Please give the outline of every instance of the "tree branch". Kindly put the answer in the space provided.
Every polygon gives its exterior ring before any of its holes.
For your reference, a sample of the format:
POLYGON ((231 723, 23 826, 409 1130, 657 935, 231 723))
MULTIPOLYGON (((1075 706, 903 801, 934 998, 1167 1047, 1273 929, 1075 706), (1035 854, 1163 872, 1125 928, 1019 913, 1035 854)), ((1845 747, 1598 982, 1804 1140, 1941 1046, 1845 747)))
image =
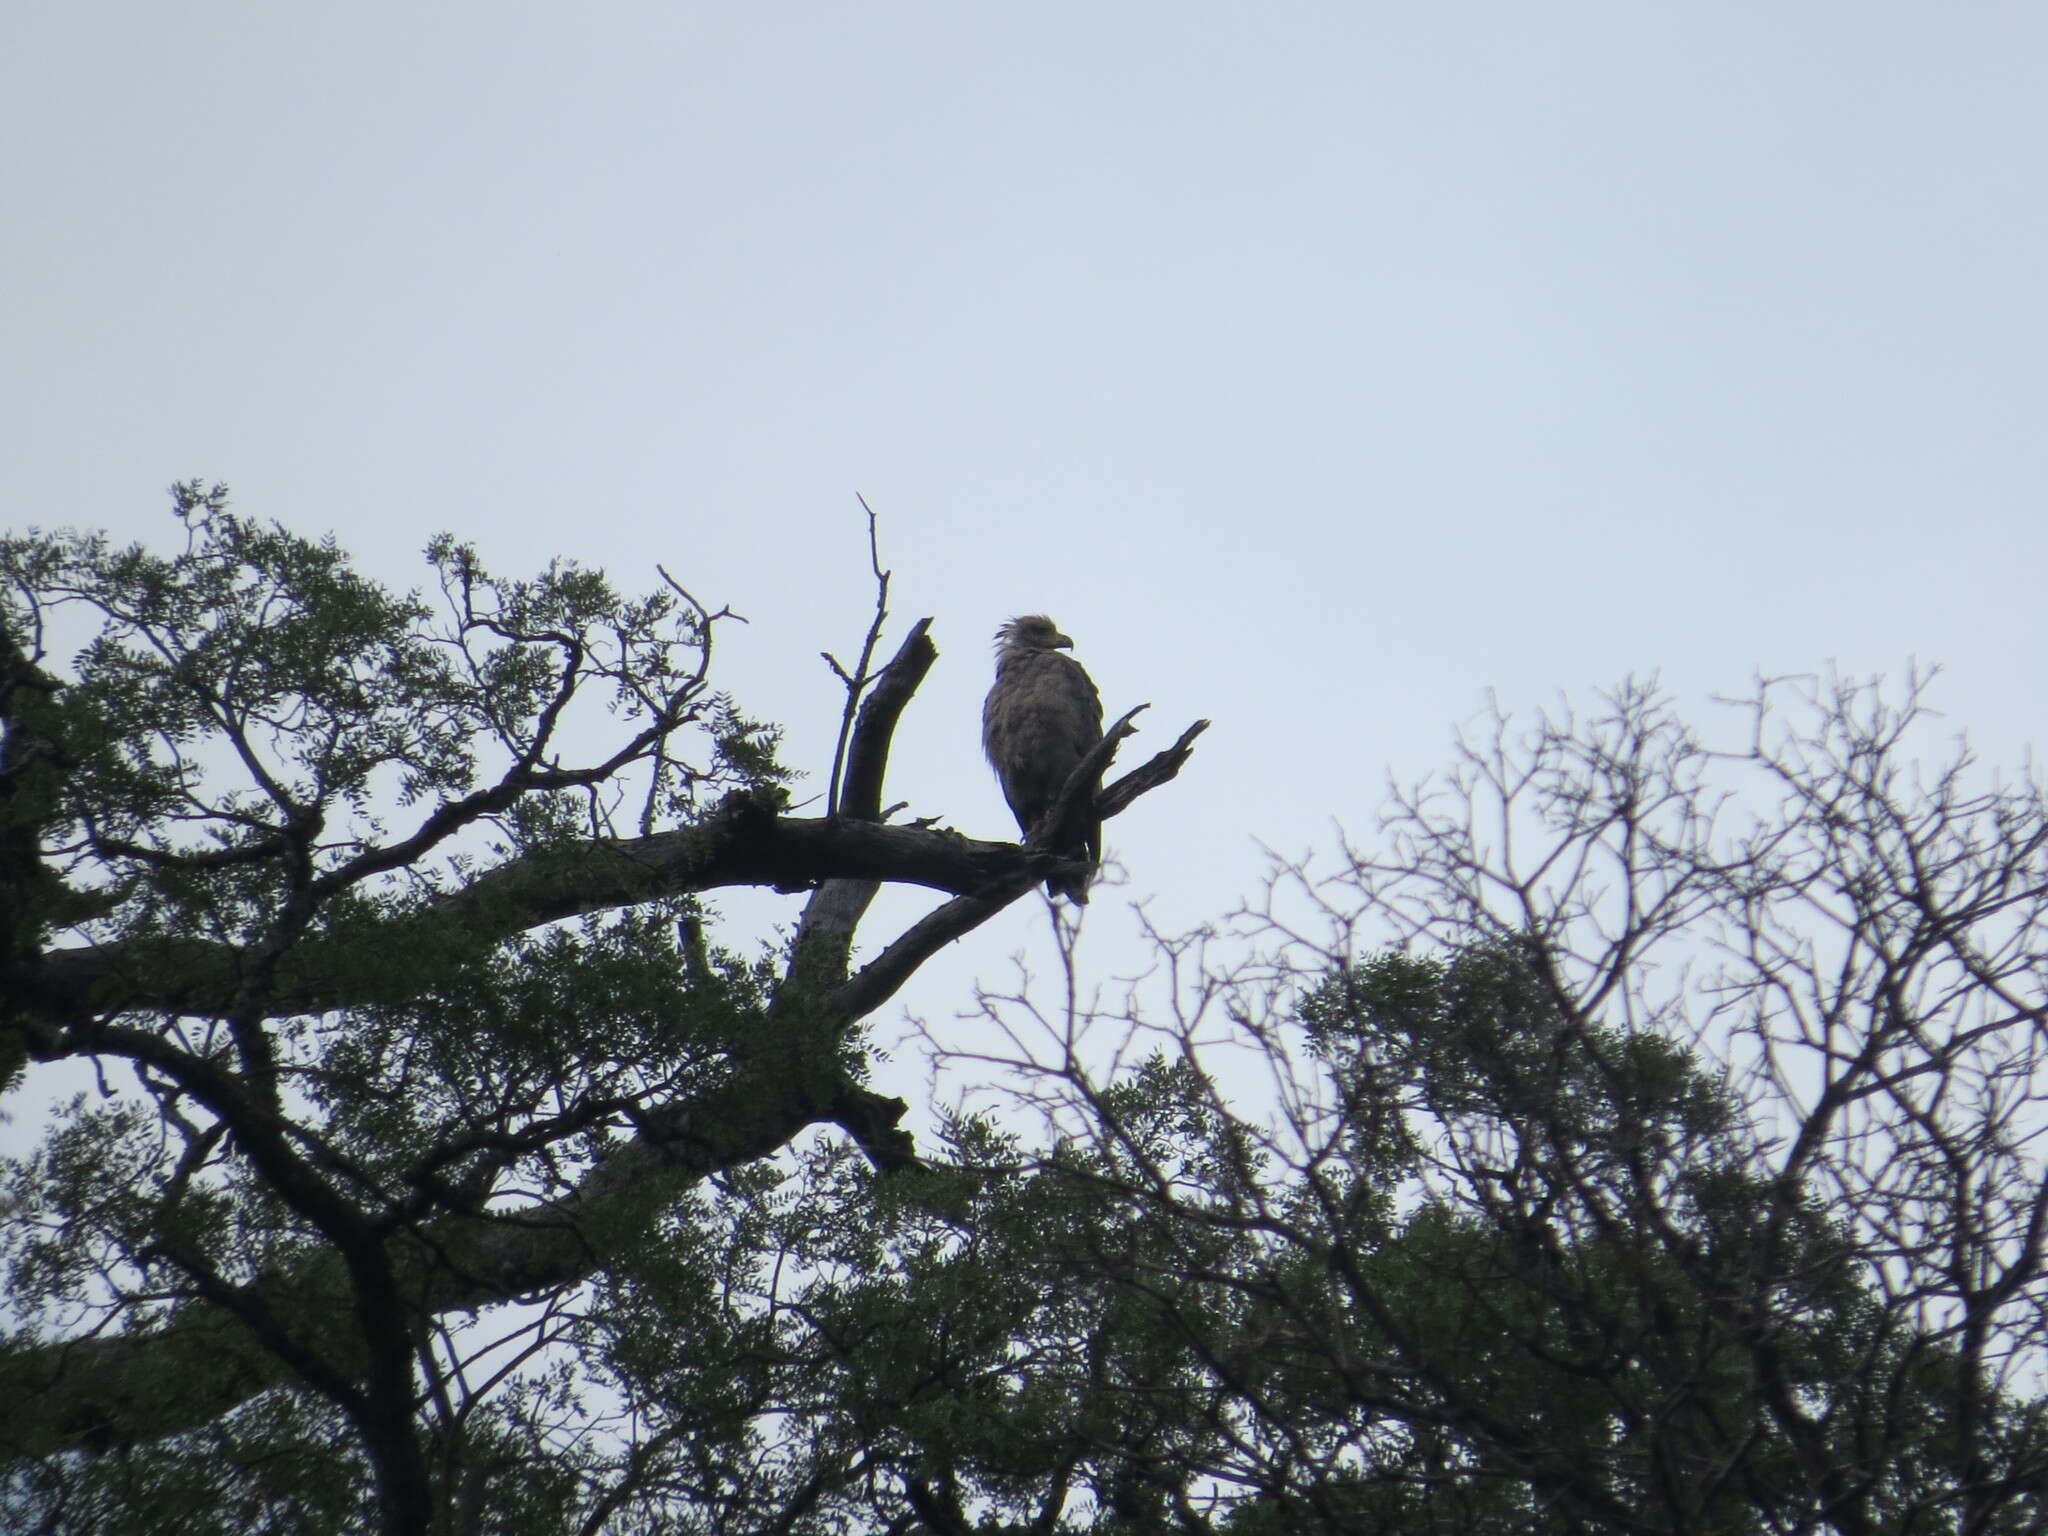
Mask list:
POLYGON ((913 625, 894 658, 887 664, 859 714, 845 762, 845 773, 836 809, 843 816, 875 821, 880 816, 883 777, 896 723, 939 654, 928 634, 932 619, 927 616, 913 625))
MULTIPOLYGON (((938 654, 927 633, 930 618, 914 625, 859 712, 845 756, 845 775, 830 820, 880 823, 882 787, 896 723, 938 654)), ((868 876, 839 876, 820 882, 807 903, 799 924, 789 975, 805 977, 814 988, 843 978, 855 931, 881 883, 868 876)), ((778 992, 779 1008, 795 1001, 778 992)))
MULTIPOLYGON (((917 885, 952 893, 983 889, 1030 864, 1031 856, 1017 844, 979 841, 946 829, 776 815, 760 796, 736 792, 697 825, 640 838, 577 840, 515 858, 415 912, 302 941, 281 961, 266 1013, 274 1018, 408 996, 419 980, 408 954, 427 970, 442 971, 450 950, 483 946, 549 922, 654 900, 738 885, 802 891, 822 880, 850 878, 917 885)), ((59 1025, 100 1012, 159 1011, 196 1016, 222 1016, 234 1003, 244 954, 237 946, 194 939, 154 937, 52 951, 4 966, 0 981, 10 995, 59 1025)))
MULTIPOLYGON (((970 930, 1018 894, 1059 864, 1025 845, 975 840, 947 829, 774 815, 759 796, 735 793, 698 825, 641 838, 579 840, 512 859, 418 911, 342 934, 305 939, 281 960, 267 1015, 277 1018, 408 996, 419 981, 408 955, 439 971, 451 949, 481 947, 549 922, 653 900, 737 885, 797 891, 823 880, 853 879, 918 885, 998 905, 970 922, 963 907, 940 908, 953 938, 970 930)), ((154 1011, 205 1017, 224 1015, 235 1002, 243 956, 234 946, 202 940, 155 937, 58 951, 6 965, 0 977, 10 995, 58 1027, 100 1012, 154 1011)), ((1171 747, 1099 792, 1095 810, 1106 820, 1177 775, 1207 721, 1198 721, 1171 747)), ((884 715, 879 692, 869 706, 884 715)), ((61 1054, 47 1043, 38 1054, 61 1054)))
POLYGON ((1096 798, 1096 812, 1104 821, 1119 815, 1140 797, 1174 779, 1192 754, 1194 740, 1210 727, 1210 721, 1203 719, 1196 721, 1182 733, 1173 746, 1160 752, 1140 766, 1100 791, 1096 798))

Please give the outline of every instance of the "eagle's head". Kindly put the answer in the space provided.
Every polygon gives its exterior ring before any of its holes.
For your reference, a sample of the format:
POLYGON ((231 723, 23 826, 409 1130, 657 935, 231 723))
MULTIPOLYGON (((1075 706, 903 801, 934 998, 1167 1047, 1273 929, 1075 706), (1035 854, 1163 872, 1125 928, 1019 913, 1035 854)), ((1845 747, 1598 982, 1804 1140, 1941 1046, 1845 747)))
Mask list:
POLYGON ((1012 619, 996 632, 995 639, 998 646, 1024 650, 1046 650, 1072 648, 1072 639, 1060 632, 1055 622, 1045 615, 1027 615, 1012 619))

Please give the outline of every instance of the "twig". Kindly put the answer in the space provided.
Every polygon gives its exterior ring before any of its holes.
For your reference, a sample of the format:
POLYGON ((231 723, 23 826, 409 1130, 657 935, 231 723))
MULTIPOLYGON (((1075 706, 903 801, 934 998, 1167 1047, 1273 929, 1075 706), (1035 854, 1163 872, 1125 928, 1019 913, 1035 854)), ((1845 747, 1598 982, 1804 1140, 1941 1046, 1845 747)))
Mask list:
POLYGON ((820 653, 846 688, 847 694, 836 744, 826 806, 828 819, 841 813, 840 792, 849 742, 862 692, 872 680, 868 670, 887 616, 887 598, 891 573, 880 567, 876 515, 859 493, 856 497, 867 517, 871 569, 876 581, 875 614, 862 648, 858 664, 851 677, 830 653, 820 653))

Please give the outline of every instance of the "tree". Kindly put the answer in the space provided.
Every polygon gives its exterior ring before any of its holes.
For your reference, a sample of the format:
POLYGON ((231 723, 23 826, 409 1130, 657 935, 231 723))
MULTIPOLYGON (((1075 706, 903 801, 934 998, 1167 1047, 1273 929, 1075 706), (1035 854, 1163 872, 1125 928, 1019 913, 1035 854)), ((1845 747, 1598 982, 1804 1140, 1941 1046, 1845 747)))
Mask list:
POLYGON ((79 1103, 8 1183, 12 1342, 0 1365, 8 1523, 30 1529, 735 1532, 2015 1532, 2048 1525, 2043 1051, 2048 1032, 2048 804, 2035 781, 1982 783, 1965 753, 1920 776, 1910 757, 1921 689, 1761 683, 1742 743, 1713 752, 1647 687, 1521 734, 1498 720, 1327 875, 1283 868, 1256 909, 1159 946, 1154 973, 1112 1008, 1077 974, 985 1001, 984 1049, 932 1048, 978 1095, 919 1148, 865 1081, 861 1023, 930 952, 1058 869, 1062 816, 1117 812, 1180 766, 1192 739, 1095 792, 1118 730, 1023 845, 985 844, 881 815, 889 727, 931 658, 922 625, 871 679, 880 616, 856 667, 825 817, 790 816, 769 733, 708 689, 712 615, 673 586, 633 604, 571 567, 505 584, 452 544, 434 547, 443 617, 352 578, 336 552, 244 523, 188 487, 192 548, 168 561, 72 538, 11 540, 0 854, 6 861, 5 1023, 26 1053, 98 1063, 109 1089, 79 1103), (730 882, 810 888, 786 947, 754 957, 715 946, 695 896, 730 882), (952 898, 854 969, 851 937, 876 880, 924 884, 952 898), (97 637, 62 684, 45 658, 70 603, 97 616, 97 637), (624 723, 583 714, 596 688, 624 723))
POLYGON ((1917 677, 1898 704, 1873 685, 1764 682, 1749 701, 1746 740, 1711 752, 1650 688, 1624 687, 1596 719, 1545 721, 1524 736, 1497 718, 1444 778, 1396 797, 1376 849, 1351 848, 1327 878, 1289 869, 1235 931, 1161 944, 1174 991, 1102 1016, 1035 1012, 1021 996, 992 1005, 1013 1044, 1006 1101, 1040 1108, 1042 1169, 1099 1225, 1038 1250, 1101 1289, 1103 1322, 1137 1316, 1135 1343, 1090 1381, 1134 1409, 1099 1408, 1127 1437, 1098 1445, 1150 1492, 1145 1525, 1242 1531, 2030 1532, 2048 1528, 2048 1183, 2048 805, 2038 781, 1981 782, 1966 750, 1926 773, 1908 755, 1925 707, 1917 677))
MULTIPOLYGON (((888 825, 881 790, 893 725, 937 654, 922 622, 871 672, 883 609, 854 672, 825 815, 791 816, 775 736, 712 686, 713 639, 727 620, 676 584, 635 599, 570 563, 523 582, 491 576, 473 549, 439 538, 428 550, 439 602, 389 593, 353 572, 339 550, 236 517, 220 488, 175 488, 189 544, 170 559, 87 536, 29 534, 0 543, 0 987, 10 1077, 25 1059, 91 1062, 107 1091, 78 1101, 8 1184, 12 1337, 0 1368, 11 1521, 59 1529, 560 1529, 655 1479, 753 1444, 778 1378, 754 1353, 763 1326, 719 1301, 730 1248, 753 1230, 728 1207, 765 1159, 813 1125, 840 1127, 880 1170, 916 1165, 900 1102, 867 1089, 860 1023, 931 956, 1064 867, 1045 837, 997 845, 927 825, 888 825), (564 1451, 554 1420, 631 1355, 598 1306, 650 1307, 716 1370, 663 1436, 564 1451), (739 957, 710 943, 697 897, 736 884, 810 893, 793 940, 771 957, 739 957), (951 898, 855 968, 856 925, 882 880, 926 886, 951 898), (68 677, 51 657, 66 632, 83 643, 68 677)), ((1081 766, 1049 819, 1119 811, 1179 770, 1199 725, 1144 767, 1101 790, 1121 727, 1081 766)))

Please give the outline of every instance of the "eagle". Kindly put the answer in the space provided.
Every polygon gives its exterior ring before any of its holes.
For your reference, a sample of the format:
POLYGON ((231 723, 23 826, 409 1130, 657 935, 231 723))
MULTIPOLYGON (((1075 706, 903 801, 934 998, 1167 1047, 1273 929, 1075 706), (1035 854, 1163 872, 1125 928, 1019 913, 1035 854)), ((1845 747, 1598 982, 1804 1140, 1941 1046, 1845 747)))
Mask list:
MULTIPOLYGON (((1006 799, 1026 837, 1040 817, 1053 806, 1072 771, 1103 736, 1099 692, 1080 662, 1060 653, 1074 644, 1048 616, 1030 615, 1014 618, 996 632, 996 676, 983 708, 983 745, 1006 799)), ((1097 862, 1101 853, 1101 824, 1090 814, 1084 831, 1074 843, 1051 850, 1067 857, 1097 862)), ((1088 872, 1055 876, 1046 883, 1048 893, 1085 905, 1088 872)))

